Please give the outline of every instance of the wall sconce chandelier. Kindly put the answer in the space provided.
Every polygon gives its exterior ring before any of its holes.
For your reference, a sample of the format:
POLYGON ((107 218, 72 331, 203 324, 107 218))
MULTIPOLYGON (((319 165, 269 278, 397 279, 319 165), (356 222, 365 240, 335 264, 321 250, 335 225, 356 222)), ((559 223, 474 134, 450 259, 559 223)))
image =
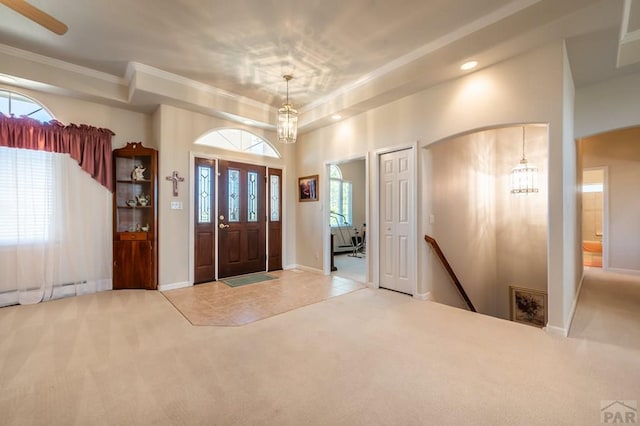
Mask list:
POLYGON ((511 194, 530 193, 536 193, 539 191, 538 186, 538 168, 528 162, 525 153, 525 128, 523 125, 522 130, 522 148, 523 152, 521 161, 516 167, 512 169, 511 176, 511 194))
POLYGON ((296 142, 297 136, 297 131, 298 113, 289 102, 288 93, 288 83, 293 77, 290 75, 284 75, 283 77, 286 81, 286 103, 278 110, 277 127, 278 140, 282 143, 287 144, 292 144, 296 142))

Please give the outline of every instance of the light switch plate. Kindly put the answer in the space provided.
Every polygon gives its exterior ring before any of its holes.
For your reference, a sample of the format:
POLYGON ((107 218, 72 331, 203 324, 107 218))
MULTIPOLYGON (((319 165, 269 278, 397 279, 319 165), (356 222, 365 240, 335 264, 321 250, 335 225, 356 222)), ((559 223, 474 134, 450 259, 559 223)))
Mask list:
POLYGON ((171 207, 169 208, 176 210, 182 210, 183 208, 183 203, 180 201, 172 201, 170 205, 171 207))

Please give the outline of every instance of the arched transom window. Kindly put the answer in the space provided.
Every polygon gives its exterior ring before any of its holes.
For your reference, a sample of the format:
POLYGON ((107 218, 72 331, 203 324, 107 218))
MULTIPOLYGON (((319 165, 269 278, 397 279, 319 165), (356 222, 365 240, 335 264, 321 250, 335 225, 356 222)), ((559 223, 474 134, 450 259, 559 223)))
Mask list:
POLYGON ((12 115, 16 117, 26 116, 42 122, 49 121, 53 119, 52 115, 39 103, 33 99, 24 95, 8 90, 0 90, 0 113, 1 113, 7 116, 12 115))
POLYGON ((247 131, 239 129, 223 129, 210 132, 198 139, 195 143, 199 145, 211 146, 212 147, 270 157, 280 158, 279 154, 269 142, 247 131))

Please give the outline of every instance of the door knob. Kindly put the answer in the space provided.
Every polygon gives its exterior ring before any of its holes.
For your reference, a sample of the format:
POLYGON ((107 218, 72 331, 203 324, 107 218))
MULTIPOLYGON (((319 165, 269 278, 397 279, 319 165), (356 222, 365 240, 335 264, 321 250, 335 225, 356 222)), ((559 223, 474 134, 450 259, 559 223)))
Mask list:
POLYGON ((219 226, 220 229, 224 229, 229 227, 231 225, 225 225, 227 224, 220 223, 219 226))

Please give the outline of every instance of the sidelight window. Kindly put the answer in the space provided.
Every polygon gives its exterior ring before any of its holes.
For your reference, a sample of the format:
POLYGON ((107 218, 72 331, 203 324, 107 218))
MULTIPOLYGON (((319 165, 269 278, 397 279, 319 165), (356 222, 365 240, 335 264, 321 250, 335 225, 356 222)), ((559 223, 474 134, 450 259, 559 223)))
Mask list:
POLYGON ((212 181, 212 169, 208 166, 198 166, 199 191, 198 198, 199 196, 198 211, 198 223, 211 223, 212 219, 211 215, 212 207, 212 199, 211 195, 212 181))
POLYGON ((270 175, 270 217, 272 222, 276 222, 280 220, 280 175, 270 175))

